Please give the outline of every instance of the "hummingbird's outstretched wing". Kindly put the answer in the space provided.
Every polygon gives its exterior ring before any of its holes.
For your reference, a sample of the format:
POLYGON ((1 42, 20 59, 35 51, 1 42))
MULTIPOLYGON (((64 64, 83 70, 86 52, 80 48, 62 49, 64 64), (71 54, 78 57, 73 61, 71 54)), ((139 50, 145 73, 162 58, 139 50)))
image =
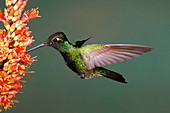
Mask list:
POLYGON ((102 66, 111 64, 116 63, 130 59, 137 57, 151 50, 153 48, 149 47, 140 45, 128 44, 94 44, 92 45, 87 45, 81 48, 82 54, 84 59, 86 63, 86 65, 89 70, 94 68, 96 67, 100 67, 102 66))

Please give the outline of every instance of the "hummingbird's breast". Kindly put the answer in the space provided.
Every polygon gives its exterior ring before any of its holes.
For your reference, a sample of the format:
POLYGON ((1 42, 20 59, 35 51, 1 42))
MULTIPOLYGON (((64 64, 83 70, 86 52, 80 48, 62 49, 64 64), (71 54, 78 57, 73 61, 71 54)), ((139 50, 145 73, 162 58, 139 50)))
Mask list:
POLYGON ((72 50, 67 53, 62 53, 62 55, 64 59, 67 66, 73 71, 79 75, 80 75, 84 74, 87 70, 86 64, 80 51, 78 50, 80 49, 74 49, 72 50))

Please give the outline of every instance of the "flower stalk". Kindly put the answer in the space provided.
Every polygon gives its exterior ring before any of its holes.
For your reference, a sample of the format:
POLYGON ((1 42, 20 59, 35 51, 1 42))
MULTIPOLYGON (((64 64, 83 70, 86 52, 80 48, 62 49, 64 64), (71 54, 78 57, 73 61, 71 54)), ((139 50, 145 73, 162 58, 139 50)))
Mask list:
POLYGON ((18 100, 13 100, 17 93, 22 93, 18 91, 25 85, 21 84, 27 81, 22 80, 23 77, 29 73, 33 73, 33 71, 28 71, 29 66, 36 60, 30 56, 26 51, 26 47, 30 45, 34 42, 33 37, 29 35, 31 35, 31 31, 29 31, 29 27, 27 27, 27 22, 28 24, 29 20, 35 18, 40 17, 38 12, 37 9, 32 9, 23 13, 24 10, 26 5, 28 4, 28 0, 5 0, 6 7, 4 10, 4 15, 0 9, 0 20, 3 24, 4 25, 4 29, 0 29, 0 111, 10 109, 14 104, 18 102, 18 100))

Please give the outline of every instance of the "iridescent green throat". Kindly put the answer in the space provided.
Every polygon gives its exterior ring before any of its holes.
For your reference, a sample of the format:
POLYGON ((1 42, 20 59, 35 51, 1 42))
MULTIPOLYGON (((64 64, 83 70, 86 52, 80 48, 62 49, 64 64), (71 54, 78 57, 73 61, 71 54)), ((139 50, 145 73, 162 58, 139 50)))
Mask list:
POLYGON ((71 48, 71 46, 69 42, 68 41, 64 41, 64 43, 60 46, 59 51, 64 52, 68 52, 71 48))

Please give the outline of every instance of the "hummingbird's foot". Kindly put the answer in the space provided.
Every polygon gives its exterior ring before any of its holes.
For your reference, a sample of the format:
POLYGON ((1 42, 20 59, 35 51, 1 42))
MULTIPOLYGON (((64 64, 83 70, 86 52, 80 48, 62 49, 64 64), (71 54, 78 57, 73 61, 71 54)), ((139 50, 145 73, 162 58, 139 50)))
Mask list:
POLYGON ((85 75, 83 73, 80 77, 81 79, 85 79, 85 75))

